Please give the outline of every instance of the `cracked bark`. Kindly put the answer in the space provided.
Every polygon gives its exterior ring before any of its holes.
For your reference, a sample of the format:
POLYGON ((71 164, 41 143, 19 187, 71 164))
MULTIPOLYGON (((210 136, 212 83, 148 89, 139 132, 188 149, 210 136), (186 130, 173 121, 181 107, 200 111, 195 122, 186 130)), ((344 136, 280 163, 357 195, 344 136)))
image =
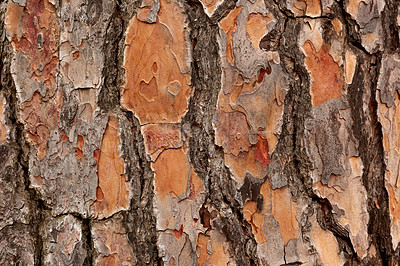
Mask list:
POLYGON ((0 75, 0 262, 6 265, 359 265, 395 265, 399 263, 400 224, 399 155, 400 66, 399 45, 400 7, 396 0, 306 0, 225 0, 49 1, 8 0, 0 3, 0 75))

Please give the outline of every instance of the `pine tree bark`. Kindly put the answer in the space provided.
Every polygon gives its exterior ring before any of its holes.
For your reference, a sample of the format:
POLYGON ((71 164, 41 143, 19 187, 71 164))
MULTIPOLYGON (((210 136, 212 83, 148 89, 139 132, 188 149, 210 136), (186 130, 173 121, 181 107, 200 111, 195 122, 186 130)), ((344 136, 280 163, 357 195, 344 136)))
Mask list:
POLYGON ((398 265, 400 234, 399 142, 400 128, 400 66, 399 43, 400 8, 398 0, 236 0, 125 0, 113 1, 91 0, 8 0, 0 3, 0 75, 0 264, 7 265, 398 265))

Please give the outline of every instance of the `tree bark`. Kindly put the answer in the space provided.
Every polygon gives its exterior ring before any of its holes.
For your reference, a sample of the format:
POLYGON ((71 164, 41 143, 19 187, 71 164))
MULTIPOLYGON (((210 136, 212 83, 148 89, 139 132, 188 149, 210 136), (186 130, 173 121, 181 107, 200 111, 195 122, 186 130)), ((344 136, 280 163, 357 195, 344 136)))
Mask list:
POLYGON ((400 66, 399 43, 400 8, 398 0, 236 0, 126 0, 112 1, 90 0, 8 0, 0 3, 0 62, 0 264, 7 265, 398 265, 400 234, 400 141, 400 66))

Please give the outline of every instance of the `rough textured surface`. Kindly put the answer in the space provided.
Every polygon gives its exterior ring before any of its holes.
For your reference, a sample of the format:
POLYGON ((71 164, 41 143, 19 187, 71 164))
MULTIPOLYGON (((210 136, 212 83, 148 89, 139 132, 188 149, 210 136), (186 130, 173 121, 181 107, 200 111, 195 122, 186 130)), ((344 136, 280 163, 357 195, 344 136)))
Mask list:
POLYGON ((400 6, 397 0, 188 0, 136 0, 132 1, 58 0, 7 0, 0 3, 0 252, 0 263, 6 265, 398 265, 400 261, 400 163, 400 63, 399 48, 400 6))

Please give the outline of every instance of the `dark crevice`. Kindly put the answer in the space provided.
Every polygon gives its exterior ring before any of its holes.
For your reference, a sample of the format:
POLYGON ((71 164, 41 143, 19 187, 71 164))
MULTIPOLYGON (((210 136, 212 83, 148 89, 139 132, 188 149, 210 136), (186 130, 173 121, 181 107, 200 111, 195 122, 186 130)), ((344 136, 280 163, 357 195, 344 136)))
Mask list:
POLYGON ((54 219, 55 219, 63 217, 70 215, 80 222, 81 226, 82 240, 82 246, 83 248, 86 252, 86 256, 82 264, 86 266, 93 265, 94 253, 95 253, 94 244, 92 237, 91 229, 92 227, 92 219, 86 218, 81 214, 76 212, 68 212, 70 213, 65 213, 55 216, 50 217, 54 219))
POLYGON ((129 210, 122 212, 123 219, 123 223, 127 229, 129 241, 133 248, 133 252, 136 257, 136 264, 158 265, 162 265, 162 258, 159 256, 157 244, 157 236, 156 219, 153 207, 154 191, 153 181, 154 175, 145 151, 143 135, 141 133, 139 121, 130 111, 124 111, 127 122, 125 127, 121 136, 123 156, 127 164, 127 176, 132 185, 133 193, 129 210))
POLYGON ((197 1, 188 1, 185 7, 191 29, 190 36, 192 43, 197 43, 193 48, 193 56, 191 78, 194 91, 189 104, 189 110, 182 122, 182 128, 190 128, 190 132, 186 135, 189 139, 190 158, 195 170, 203 181, 207 189, 206 193, 207 199, 202 208, 207 210, 207 206, 211 206, 218 210, 219 216, 211 220, 211 227, 223 233, 230 245, 230 253, 235 258, 237 265, 258 265, 256 250, 257 245, 250 226, 245 219, 242 212, 242 204, 229 170, 224 163, 224 154, 221 148, 214 145, 214 130, 212 126, 212 122, 216 109, 218 95, 221 87, 221 75, 217 39, 219 29, 217 22, 234 8, 236 1, 229 1, 224 5, 219 7, 211 19, 204 13, 202 5, 197 1))
MULTIPOLYGON (((123 0, 118 0, 116 3, 114 14, 112 14, 105 33, 103 45, 104 61, 104 65, 102 73, 103 79, 103 83, 98 98, 98 103, 101 109, 105 111, 108 111, 120 106, 120 91, 124 78, 123 59, 125 40, 125 33, 128 22, 134 13, 129 10, 125 10, 125 4, 123 0)), ((137 6, 139 4, 135 2, 137 6)))
MULTIPOLYGON (((293 73, 288 72, 293 78, 290 89, 286 97, 285 104, 285 118, 286 130, 283 130, 283 134, 291 133, 292 138, 287 144, 291 143, 292 150, 288 152, 294 155, 291 164, 289 164, 291 171, 288 182, 292 195, 307 197, 317 204, 317 220, 322 229, 331 231, 338 240, 338 242, 349 261, 358 262, 356 253, 350 239, 348 231, 336 222, 335 216, 333 216, 331 203, 326 199, 320 198, 316 196, 313 190, 313 179, 309 176, 311 164, 306 153, 303 141, 305 137, 305 124, 306 120, 311 118, 311 97, 309 90, 311 83, 309 79, 309 74, 304 65, 304 56, 297 46, 296 35, 292 34, 294 32, 300 32, 300 24, 297 19, 289 16, 286 21, 286 27, 281 39, 282 46, 280 50, 281 55, 288 58, 293 64, 293 73), (298 76, 298 81, 293 77, 298 76)), ((307 243, 308 237, 305 236, 309 230, 310 226, 307 222, 302 225, 302 234, 307 243)), ((307 214, 305 211, 306 216, 312 215, 313 212, 307 214)))
POLYGON ((215 24, 216 24, 221 20, 228 15, 230 11, 232 11, 235 7, 238 0, 225 0, 221 5, 217 7, 217 8, 214 12, 211 17, 211 21, 215 24))
MULTIPOLYGON (((289 18, 294 19, 305 19, 303 18, 312 19, 332 19, 333 17, 333 15, 332 14, 316 16, 300 15, 295 15, 289 10, 285 7, 281 5, 287 3, 285 1, 273 0, 272 1, 276 6, 282 14, 289 18)), ((321 9, 322 11, 322 8, 321 9)))
POLYGON ((82 219, 82 239, 84 242, 84 249, 86 250, 87 254, 85 259, 83 265, 88 266, 93 265, 94 249, 94 243, 92 238, 91 229, 91 220, 89 219, 82 219))
POLYGON ((392 254, 391 234, 388 195, 385 186, 385 176, 386 168, 384 158, 382 127, 378 120, 377 111, 378 104, 375 98, 380 66, 381 57, 371 56, 361 54, 361 60, 359 60, 353 80, 353 82, 349 87, 348 92, 351 105, 353 124, 353 129, 354 135, 359 139, 359 153, 366 171, 363 172, 362 180, 368 195, 368 208, 369 216, 368 233, 373 243, 377 248, 379 252, 381 261, 383 265, 387 265, 392 254), (365 99, 367 107, 366 113, 363 112, 365 95, 370 95, 370 99, 365 99), (365 127, 367 124, 372 134, 371 136, 365 127), (375 169, 371 172, 369 169, 375 169), (368 94, 366 90, 370 90, 368 94))
POLYGON ((339 0, 335 7, 336 12, 343 21, 341 22, 345 25, 346 39, 347 42, 355 47, 362 52, 367 55, 371 55, 362 44, 361 37, 358 31, 359 27, 358 23, 354 20, 350 14, 346 12, 345 7, 344 0, 339 0))
MULTIPOLYGON (((338 13, 343 17, 346 33, 346 38, 351 47, 359 56, 352 83, 349 85, 348 94, 350 104, 352 120, 352 129, 359 142, 359 151, 363 164, 363 170, 362 181, 368 195, 368 210, 369 216, 368 233, 373 243, 379 252, 379 257, 375 258, 375 262, 369 261, 367 259, 365 263, 375 263, 380 260, 383 265, 389 265, 393 255, 391 235, 388 192, 385 187, 385 178, 386 166, 384 160, 384 156, 382 128, 377 116, 378 102, 375 100, 380 67, 382 60, 382 53, 378 52, 371 54, 361 45, 361 37, 356 31, 358 26, 356 21, 345 10, 344 0, 340 0, 338 4, 338 13), (363 98, 367 95, 371 96, 368 100, 363 98), (367 108, 366 112, 363 111, 365 103, 367 108), (374 168, 374 172, 369 170, 374 168), (369 134, 368 128, 371 129, 369 134)), ((398 48, 398 31, 394 29, 392 24, 388 25, 386 19, 388 12, 392 20, 390 22, 395 21, 394 10, 389 10, 387 5, 381 14, 383 26, 387 33, 383 36, 385 39, 385 50, 393 51, 398 48), (397 36, 387 36, 389 32, 397 36)), ((397 4, 390 1, 389 6, 393 9, 397 4)))
POLYGON ((153 185, 154 175, 144 149, 144 140, 140 130, 140 126, 139 122, 132 112, 123 109, 120 104, 120 91, 124 82, 125 76, 125 72, 122 65, 123 61, 125 45, 125 31, 130 20, 135 13, 141 1, 136 1, 132 4, 125 0, 117 0, 115 11, 111 18, 106 31, 103 46, 105 58, 105 65, 103 69, 103 85, 100 91, 98 102, 102 110, 106 111, 113 110, 123 114, 125 119, 120 120, 120 126, 122 129, 120 139, 121 143, 122 155, 126 165, 126 178, 131 183, 132 191, 132 197, 129 210, 118 212, 123 218, 123 223, 127 231, 129 241, 133 249, 133 253, 137 264, 161 265, 162 261, 158 254, 157 241, 156 219, 153 208, 153 202, 154 192, 153 185))
POLYGON ((384 40, 384 46, 386 52, 391 53, 399 51, 399 27, 397 24, 398 12, 398 8, 400 4, 399 0, 386 0, 385 3, 385 7, 382 13, 383 14, 382 19, 383 32, 382 36, 384 40))
POLYGON ((337 239, 339 244, 342 244, 342 249, 348 261, 351 261, 359 264, 360 262, 357 257, 357 255, 350 238, 349 233, 346 229, 337 222, 332 211, 332 206, 328 199, 319 197, 314 195, 312 198, 313 201, 318 203, 319 207, 317 214, 317 220, 322 229, 331 231, 337 239))

